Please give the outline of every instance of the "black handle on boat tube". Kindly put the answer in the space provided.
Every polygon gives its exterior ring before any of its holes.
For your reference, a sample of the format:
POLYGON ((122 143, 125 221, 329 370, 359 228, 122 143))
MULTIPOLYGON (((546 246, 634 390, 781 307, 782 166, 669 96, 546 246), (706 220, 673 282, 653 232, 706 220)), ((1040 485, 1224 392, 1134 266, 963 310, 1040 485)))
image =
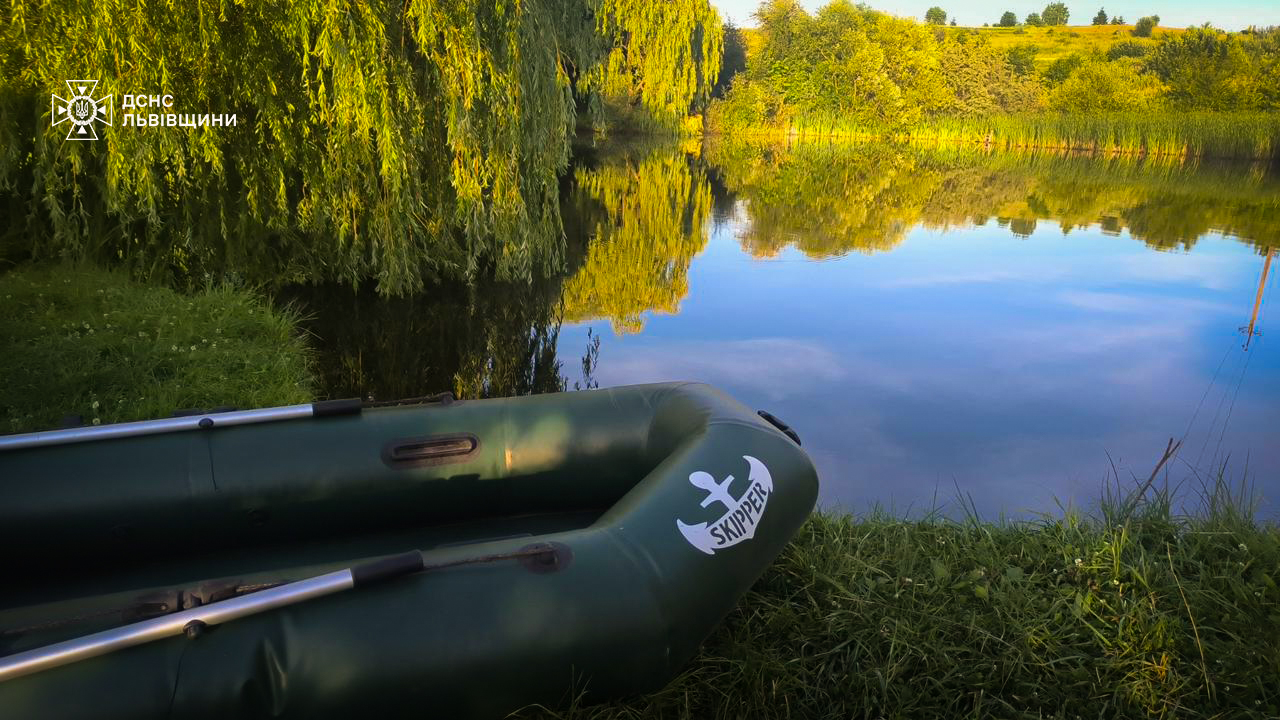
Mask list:
POLYGON ((195 639, 208 627, 347 590, 363 588, 420 572, 496 561, 550 556, 556 560, 538 572, 546 572, 566 566, 572 554, 569 548, 559 543, 535 543, 515 551, 468 557, 426 565, 420 551, 415 550, 297 581, 271 586, 232 598, 110 629, 38 648, 0 657, 0 682, 113 652, 125 648, 179 635, 195 639))
POLYGON ((801 441, 797 433, 788 425, 769 412, 762 410, 757 410, 758 415, 782 432, 799 446, 802 445, 801 441))

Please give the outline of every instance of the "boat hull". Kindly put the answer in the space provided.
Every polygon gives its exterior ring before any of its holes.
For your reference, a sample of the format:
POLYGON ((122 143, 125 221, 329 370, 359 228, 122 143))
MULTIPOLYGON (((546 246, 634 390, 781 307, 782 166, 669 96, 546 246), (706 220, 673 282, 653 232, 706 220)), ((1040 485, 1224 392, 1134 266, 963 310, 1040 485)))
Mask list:
POLYGON ((19 574, 0 602, 0 654, 22 651, 121 623, 145 601, 178 606, 215 600, 228 589, 303 579, 385 555, 421 548, 427 566, 460 564, 243 618, 192 637, 166 639, 0 683, 0 713, 8 718, 295 717, 498 717, 531 703, 558 705, 579 692, 594 700, 653 690, 668 682, 785 545, 815 505, 818 481, 811 461, 790 438, 724 394, 702 384, 661 384, 522 398, 370 410, 357 414, 0 453, 0 549, 19 574), (467 562, 547 543, 560 549, 553 564, 516 559, 467 562), (77 622, 48 627, 49 619, 77 618, 77 622))

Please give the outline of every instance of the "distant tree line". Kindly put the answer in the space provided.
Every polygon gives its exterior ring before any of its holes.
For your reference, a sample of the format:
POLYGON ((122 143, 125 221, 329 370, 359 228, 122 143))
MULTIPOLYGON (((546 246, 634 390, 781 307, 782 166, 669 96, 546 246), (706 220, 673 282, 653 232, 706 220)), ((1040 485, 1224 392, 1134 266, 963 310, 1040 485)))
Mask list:
MULTIPOLYGON (((1062 2, 1048 4, 1042 12, 1033 12, 1026 14, 1023 24, 1035 27, 1066 25, 1070 16, 1069 10, 1062 2)), ((1100 8, 1092 20, 1092 25, 1122 25, 1126 24, 1122 16, 1110 16, 1106 13, 1105 8, 1100 8)), ((999 27, 1015 27, 1019 24, 1017 16, 1013 11, 1004 11, 995 25, 999 27)), ((1159 20, 1159 16, 1151 16, 1152 23, 1143 37, 1150 37, 1150 30, 1159 20)), ((942 12, 941 7, 932 9, 942 12)))

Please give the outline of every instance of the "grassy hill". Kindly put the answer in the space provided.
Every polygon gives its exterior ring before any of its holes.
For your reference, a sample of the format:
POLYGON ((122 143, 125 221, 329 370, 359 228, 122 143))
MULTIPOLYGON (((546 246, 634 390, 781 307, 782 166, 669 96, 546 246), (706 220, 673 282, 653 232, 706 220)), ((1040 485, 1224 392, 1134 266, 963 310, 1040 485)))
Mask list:
MULTIPOLYGON (((944 27, 945 31, 952 33, 959 31, 976 32, 998 49, 1005 50, 1018 46, 1030 45, 1036 48, 1035 60, 1037 68, 1042 70, 1055 60, 1076 52, 1087 53, 1094 51, 1105 52, 1113 44, 1122 40, 1130 40, 1147 45, 1154 45, 1160 36, 1185 33, 1185 28, 1167 28, 1157 27, 1150 38, 1137 38, 1132 35, 1133 25, 1077 26, 1034 27, 1030 26, 1006 27, 944 27)), ((763 40, 756 28, 741 28, 748 57, 753 56, 763 40)))
POLYGON ((1036 66, 1042 69, 1055 60, 1075 52, 1087 53, 1095 51, 1104 52, 1113 44, 1122 40, 1130 40, 1145 44, 1154 45, 1159 37, 1170 34, 1180 34, 1186 30, 1182 28, 1156 28, 1151 38, 1137 38, 1132 35, 1133 25, 1030 27, 990 27, 968 28, 986 39, 996 48, 1007 49, 1022 45, 1033 45, 1036 49, 1036 66))

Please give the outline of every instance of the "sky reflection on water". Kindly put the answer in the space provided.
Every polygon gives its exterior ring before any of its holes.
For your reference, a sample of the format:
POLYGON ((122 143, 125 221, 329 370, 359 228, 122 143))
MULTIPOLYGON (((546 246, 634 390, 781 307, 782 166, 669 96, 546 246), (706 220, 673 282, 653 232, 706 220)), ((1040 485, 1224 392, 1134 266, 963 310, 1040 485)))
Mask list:
POLYGON ((892 251, 812 259, 791 247, 763 260, 746 253, 740 238, 750 226, 750 207, 741 202, 710 230, 710 240, 688 269, 688 291, 675 314, 648 313, 639 332, 614 333, 599 319, 568 324, 561 330, 560 348, 582 348, 588 328, 604 335, 595 376, 602 386, 679 379, 712 382, 752 406, 773 411, 798 431, 821 473, 823 505, 861 511, 876 503, 899 512, 954 502, 957 491, 970 495, 984 516, 1054 511, 1056 502, 1089 506, 1114 464, 1123 480, 1148 476, 1170 436, 1186 440, 1168 478, 1192 487, 1229 457, 1228 475, 1239 480, 1244 470, 1264 498, 1261 515, 1277 516, 1280 487, 1280 358, 1268 337, 1255 337, 1247 353, 1241 347, 1264 259, 1250 245, 1212 233, 1189 251, 1155 251, 1127 234, 1105 234, 1096 226, 1063 233, 1055 222, 1041 221, 1026 239, 992 223, 936 231, 916 225, 892 251))

